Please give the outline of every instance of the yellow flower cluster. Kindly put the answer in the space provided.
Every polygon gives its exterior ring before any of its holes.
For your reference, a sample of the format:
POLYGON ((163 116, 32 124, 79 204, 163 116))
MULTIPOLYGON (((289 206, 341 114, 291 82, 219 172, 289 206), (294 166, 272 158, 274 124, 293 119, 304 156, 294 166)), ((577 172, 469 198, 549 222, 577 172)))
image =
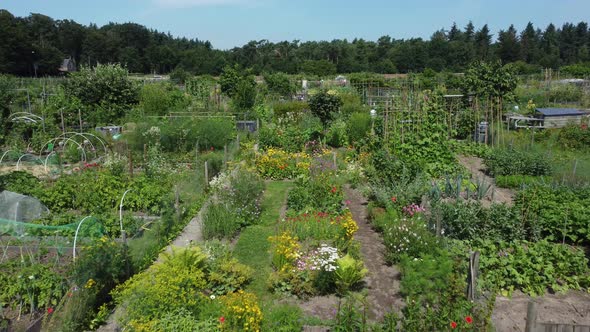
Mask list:
POLYGON ((92 286, 96 285, 96 280, 95 282, 92 278, 90 279, 89 279, 84 287, 88 289, 94 287, 92 286))
POLYGON ((291 178, 303 174, 308 174, 311 160, 310 156, 305 153, 289 153, 279 149, 270 148, 264 153, 257 155, 255 162, 257 171, 264 177, 268 178, 277 179, 291 178))
POLYGON ((297 237, 291 236, 290 232, 284 232, 278 236, 272 236, 268 239, 273 245, 273 265, 279 270, 287 266, 292 265, 299 256, 300 245, 297 237))
POLYGON ((227 331, 232 331, 236 330, 245 331, 252 331, 256 332, 260 331, 260 327, 262 322, 263 316, 256 297, 254 294, 239 290, 239 291, 222 297, 221 300, 224 305, 224 321, 221 325, 222 330, 227 331))
POLYGON ((353 219, 352 215, 350 211, 347 211, 344 215, 344 219, 342 223, 341 224, 343 228, 345 235, 346 239, 350 240, 353 236, 358 230, 359 229, 357 224, 353 219))

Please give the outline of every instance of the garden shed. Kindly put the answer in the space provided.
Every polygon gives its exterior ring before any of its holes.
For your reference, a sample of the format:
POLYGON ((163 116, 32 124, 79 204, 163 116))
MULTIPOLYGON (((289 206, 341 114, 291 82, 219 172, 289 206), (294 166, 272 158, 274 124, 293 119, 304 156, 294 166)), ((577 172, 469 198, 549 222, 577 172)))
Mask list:
POLYGON ((546 128, 558 128, 565 127, 568 123, 580 124, 585 113, 577 109, 569 108, 536 108, 536 117, 542 119, 543 119, 545 129, 546 128))

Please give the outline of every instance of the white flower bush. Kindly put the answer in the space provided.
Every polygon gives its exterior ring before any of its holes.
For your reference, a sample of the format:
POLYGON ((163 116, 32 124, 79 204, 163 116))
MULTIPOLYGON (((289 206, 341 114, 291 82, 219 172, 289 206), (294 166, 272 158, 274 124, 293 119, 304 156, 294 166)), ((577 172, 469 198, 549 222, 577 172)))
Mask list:
POLYGON ((306 255, 299 253, 299 258, 296 264, 298 270, 306 270, 317 271, 321 270, 329 272, 334 272, 337 268, 336 262, 340 257, 337 248, 323 244, 318 248, 310 252, 306 255))

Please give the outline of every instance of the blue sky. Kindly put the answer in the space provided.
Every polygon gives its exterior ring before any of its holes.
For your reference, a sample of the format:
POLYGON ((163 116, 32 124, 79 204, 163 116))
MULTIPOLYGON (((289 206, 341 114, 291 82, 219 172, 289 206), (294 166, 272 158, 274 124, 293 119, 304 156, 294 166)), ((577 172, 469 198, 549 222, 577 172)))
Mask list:
POLYGON ((559 26, 565 22, 590 21, 590 0, 352 0, 201 0, 0 0, 0 8, 8 10, 18 16, 25 16, 32 12, 45 14, 56 19, 72 19, 83 24, 95 23, 100 26, 109 22, 135 22, 160 31, 169 32, 174 35, 211 41, 214 47, 224 49, 242 45, 251 40, 267 39, 271 41, 292 40, 331 40, 337 38, 351 40, 355 37, 374 40, 386 34, 394 38, 429 37, 436 30, 443 28, 448 29, 454 21, 463 28, 471 19, 477 28, 487 23, 494 34, 513 23, 519 31, 530 21, 544 29, 550 21, 559 26))

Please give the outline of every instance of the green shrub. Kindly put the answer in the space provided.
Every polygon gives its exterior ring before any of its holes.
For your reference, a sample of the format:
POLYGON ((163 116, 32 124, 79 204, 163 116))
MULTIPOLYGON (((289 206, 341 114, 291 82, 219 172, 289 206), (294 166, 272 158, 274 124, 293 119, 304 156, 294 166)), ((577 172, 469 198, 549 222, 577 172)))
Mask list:
POLYGON ((321 120, 325 126, 333 117, 334 113, 338 112, 339 109, 342 105, 342 100, 335 91, 331 90, 321 90, 309 98, 309 105, 311 112, 321 120))
POLYGON ((268 87, 269 92, 276 95, 290 97, 294 93, 296 89, 294 83, 290 79, 290 78, 287 74, 279 72, 274 73, 264 73, 264 79, 268 87))
POLYGON ((347 125, 347 129, 349 138, 352 143, 359 142, 367 136, 370 131, 372 123, 370 114, 368 113, 353 113, 348 120, 347 125))
POLYGON ((3 308, 7 306, 14 309, 18 307, 25 312, 32 313, 50 307, 54 307, 65 293, 67 288, 66 280, 57 273, 42 264, 35 263, 29 264, 17 262, 13 260, 1 264, 0 267, 3 271, 0 277, 0 304, 3 308))
POLYGON ((582 150, 590 148, 590 130, 588 129, 588 125, 573 125, 573 124, 565 127, 560 130, 557 139, 560 146, 566 149, 582 150))
POLYGON ((235 292, 242 288, 245 284, 249 283, 253 274, 253 270, 246 265, 239 263, 237 259, 229 257, 221 257, 213 260, 210 264, 210 269, 208 279, 208 287, 214 295, 224 295, 235 292))
POLYGON ((301 310, 298 306, 282 304, 270 307, 268 312, 265 312, 263 324, 261 331, 291 332, 300 332, 303 328, 303 324, 302 320, 303 314, 301 310))
POLYGON ((14 171, 7 174, 0 175, 0 192, 6 190, 18 193, 25 195, 37 196, 42 189, 42 182, 36 177, 29 173, 25 171, 14 171))
POLYGON ((200 320, 196 317, 188 310, 184 308, 180 308, 176 310, 165 314, 164 313, 163 317, 156 321, 154 325, 153 324, 154 331, 198 331, 221 332, 220 324, 218 319, 212 318, 205 320, 200 320))
POLYGON ((357 284, 364 278, 368 271, 361 260, 356 260, 351 256, 347 254, 336 261, 337 265, 337 269, 335 271, 335 282, 338 293, 344 294, 352 288, 357 284))
POLYGON ((224 151, 208 151, 210 152, 203 153, 199 155, 199 161, 203 163, 203 168, 205 162, 207 162, 208 172, 210 179, 218 174, 222 171, 224 165, 223 161, 224 161, 224 151))
POLYGON ((162 262, 155 264, 149 269, 136 275, 117 288, 112 294, 117 304, 125 306, 125 316, 121 317, 123 325, 129 327, 138 326, 163 318, 166 314, 183 308, 197 316, 203 303, 209 300, 202 292, 207 286, 205 270, 206 266, 206 256, 197 246, 187 249, 177 250, 170 254, 164 254, 162 262))
POLYGON ((348 137, 346 124, 343 120, 339 119, 332 122, 328 129, 326 137, 327 142, 330 146, 338 148, 339 147, 346 146, 348 142, 348 137))
POLYGON ((286 102, 277 102, 272 104, 274 115, 278 118, 283 117, 288 114, 302 114, 305 110, 309 108, 308 104, 304 102, 294 101, 288 101, 286 102))
POLYGON ((485 240, 466 244, 470 250, 476 250, 480 252, 480 269, 481 273, 480 284, 483 289, 502 292, 507 295, 514 291, 519 290, 532 296, 539 296, 544 294, 549 290, 556 292, 564 292, 571 289, 576 290, 590 287, 590 271, 588 265, 588 260, 582 250, 567 245, 551 243, 545 240, 534 242, 520 241, 510 242, 485 240))
POLYGON ((517 175, 500 175, 495 178, 496 185, 499 187, 515 189, 519 189, 523 187, 540 183, 546 183, 550 182, 550 178, 543 176, 518 175, 517 175))
POLYGON ((587 207, 590 206, 590 191, 589 187, 571 188, 565 186, 553 187, 541 185, 534 185, 518 192, 515 198, 515 204, 522 211, 523 221, 529 225, 535 232, 538 237, 545 238, 551 241, 558 242, 566 241, 570 243, 590 243, 590 215, 587 211, 587 207))
POLYGON ((342 213, 343 191, 328 175, 320 174, 321 175, 306 177, 300 177, 295 182, 295 186, 289 193, 287 199, 287 206, 294 211, 319 211, 336 215, 342 213))
POLYGON ((466 284, 460 261, 456 261, 445 251, 440 250, 418 258, 404 257, 401 263, 402 280, 400 284, 402 293, 405 297, 407 304, 403 310, 402 331, 441 331, 448 330, 453 321, 462 330, 487 330, 487 314, 479 314, 472 301, 468 301, 465 295, 466 284), (467 322, 465 317, 470 317, 471 321, 467 322))
POLYGON ((489 173, 494 176, 503 175, 530 175, 535 176, 550 175, 552 171, 550 161, 544 156, 538 153, 530 152, 510 148, 504 149, 496 150, 484 160, 486 166, 489 173))
POLYGON ((440 219, 441 226, 445 236, 462 240, 487 239, 492 239, 498 241, 508 241, 525 239, 530 231, 523 222, 520 213, 520 209, 513 207, 509 207, 503 204, 492 204, 490 208, 484 208, 480 202, 465 202, 461 201, 454 203, 440 203, 433 207, 432 220, 434 224, 436 219, 440 219))

